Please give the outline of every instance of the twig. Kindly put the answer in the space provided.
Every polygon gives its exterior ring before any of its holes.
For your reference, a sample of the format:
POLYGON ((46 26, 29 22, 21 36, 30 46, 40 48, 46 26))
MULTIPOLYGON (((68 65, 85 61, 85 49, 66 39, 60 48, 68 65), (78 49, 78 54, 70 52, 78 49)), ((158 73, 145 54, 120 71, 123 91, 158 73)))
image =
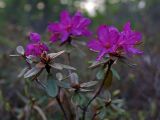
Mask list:
POLYGON ((47 118, 45 114, 39 106, 35 105, 33 105, 33 107, 36 111, 37 109, 37 111, 42 118, 42 120, 47 120, 47 118))
MULTIPOLYGON (((67 53, 68 61, 68 65, 72 64, 71 63, 71 60, 70 53, 67 53)), ((69 74, 71 74, 71 70, 69 68, 68 72, 69 70, 69 74)))
POLYGON ((65 120, 68 120, 67 115, 60 100, 58 95, 57 94, 56 99, 64 115, 65 120))
MULTIPOLYGON (((75 114, 72 110, 71 106, 70 105, 68 109, 70 113, 70 118, 74 119, 75 118, 76 120, 75 115, 75 114)), ((71 59, 70 55, 71 55, 69 51, 67 54, 67 59, 68 65, 71 65, 71 59)), ((69 68, 68 70, 70 81, 71 83, 75 82, 73 81, 71 76, 72 72, 69 68)), ((68 100, 67 102, 69 104, 70 104, 68 100)), ((67 95, 66 96, 67 98, 67 95)))
POLYGON ((77 105, 75 109, 76 111, 76 120, 79 120, 79 107, 77 105))
POLYGON ((94 114, 91 120, 95 120, 98 114, 100 114, 100 110, 99 112, 94 114))
POLYGON ((100 111, 103 107, 102 106, 98 108, 99 111, 98 112, 96 111, 93 116, 91 120, 95 120, 97 116, 97 115, 101 113, 101 111, 100 111))
POLYGON ((93 97, 84 108, 83 111, 82 116, 82 120, 85 120, 86 113, 88 109, 89 106, 92 102, 100 93, 104 85, 106 78, 108 77, 111 66, 112 65, 114 61, 112 60, 111 59, 108 63, 108 68, 105 76, 100 86, 99 87, 98 91, 96 93, 93 97))

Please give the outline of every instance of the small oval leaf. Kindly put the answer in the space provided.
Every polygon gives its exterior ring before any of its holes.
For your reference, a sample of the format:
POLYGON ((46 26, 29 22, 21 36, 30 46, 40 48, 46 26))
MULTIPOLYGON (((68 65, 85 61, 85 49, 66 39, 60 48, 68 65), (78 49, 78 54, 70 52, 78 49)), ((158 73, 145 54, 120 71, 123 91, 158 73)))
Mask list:
POLYGON ((71 88, 70 84, 66 82, 61 82, 63 81, 59 82, 61 81, 57 81, 57 85, 63 88, 69 89, 70 88, 71 88))
POLYGON ((31 77, 35 75, 41 71, 41 69, 34 67, 33 68, 29 70, 24 74, 24 78, 26 78, 31 77))
POLYGON ((71 66, 67 65, 66 65, 59 63, 52 63, 54 64, 50 64, 50 66, 60 70, 65 69, 75 70, 77 69, 71 66))
POLYGON ((105 59, 107 60, 97 61, 92 62, 91 66, 88 67, 92 69, 93 68, 94 68, 98 67, 103 64, 107 63, 109 60, 110 59, 105 59))
POLYGON ((28 67, 26 67, 22 70, 21 71, 18 76, 19 79, 21 77, 27 72, 28 68, 28 67))
POLYGON ((105 72, 102 68, 100 71, 98 71, 97 75, 96 73, 96 77, 98 80, 102 80, 104 78, 105 72))
POLYGON ((64 53, 66 51, 63 50, 61 51, 56 53, 52 53, 48 54, 52 59, 57 57, 64 53))
POLYGON ((83 94, 79 93, 75 93, 72 97, 71 99, 74 104, 77 105, 84 105, 87 101, 86 95, 85 97, 83 94))
POLYGON ((79 78, 77 73, 72 73, 71 72, 70 77, 72 84, 79 84, 79 78))
POLYGON ((112 68, 111 71, 112 69, 113 76, 114 76, 119 80, 120 80, 120 76, 116 70, 112 68))
POLYGON ((59 81, 63 80, 63 74, 59 72, 57 74, 56 72, 56 77, 59 81))
POLYGON ((51 78, 53 77, 49 76, 46 84, 46 93, 51 97, 56 97, 58 93, 58 87, 55 80, 51 78))
POLYGON ((87 82, 80 84, 80 87, 91 87, 97 84, 99 82, 97 81, 89 81, 91 82, 87 82))
POLYGON ((24 53, 24 48, 22 46, 18 46, 16 49, 19 54, 23 55, 24 53))
POLYGON ((64 68, 60 65, 61 64, 55 63, 53 64, 49 64, 50 66, 56 69, 61 70, 64 68))
POLYGON ((77 69, 73 67, 68 65, 61 64, 61 65, 63 68, 72 70, 76 70, 77 69))

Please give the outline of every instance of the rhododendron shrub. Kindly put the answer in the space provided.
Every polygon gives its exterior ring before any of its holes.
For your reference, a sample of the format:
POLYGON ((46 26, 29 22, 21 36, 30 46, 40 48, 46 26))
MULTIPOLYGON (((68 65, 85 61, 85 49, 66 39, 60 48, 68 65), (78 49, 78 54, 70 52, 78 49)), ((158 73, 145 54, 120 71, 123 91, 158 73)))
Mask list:
POLYGON ((29 43, 25 47, 19 46, 17 48, 17 55, 11 55, 16 56, 23 58, 26 63, 26 66, 18 76, 23 77, 28 81, 36 82, 46 93, 46 95, 56 101, 62 111, 65 120, 94 120, 107 118, 107 115, 116 110, 123 112, 122 105, 123 100, 117 99, 112 98, 109 89, 112 84, 112 79, 114 75, 118 79, 120 79, 118 74, 115 69, 111 65, 119 63, 116 61, 126 60, 130 57, 144 53, 136 47, 141 43, 142 37, 141 33, 134 30, 132 30, 130 22, 127 22, 122 29, 119 29, 114 26, 108 25, 101 25, 99 26, 95 35, 88 28, 91 23, 91 19, 85 17, 79 12, 75 13, 72 17, 67 11, 63 11, 60 15, 60 21, 51 23, 47 26, 50 37, 50 39, 45 41, 46 43, 42 42, 40 34, 33 32, 29 33, 29 43), (81 81, 82 80, 78 73, 79 68, 74 68, 70 54, 71 56, 74 51, 76 45, 72 43, 77 40, 76 38, 82 38, 86 37, 88 40, 85 47, 94 52, 98 53, 97 57, 91 64, 88 68, 92 70, 96 67, 98 71, 94 80, 88 80, 88 79, 81 81), (51 46, 56 47, 64 49, 60 51, 55 51, 51 49, 51 46), (60 47, 54 44, 60 40, 60 47), (64 58, 64 61, 58 62, 58 58, 64 58), (74 50, 70 51, 67 47, 69 46, 73 46, 69 48, 74 50), (67 104, 67 109, 65 104, 67 104), (46 44, 49 43, 51 42, 51 44, 46 44))

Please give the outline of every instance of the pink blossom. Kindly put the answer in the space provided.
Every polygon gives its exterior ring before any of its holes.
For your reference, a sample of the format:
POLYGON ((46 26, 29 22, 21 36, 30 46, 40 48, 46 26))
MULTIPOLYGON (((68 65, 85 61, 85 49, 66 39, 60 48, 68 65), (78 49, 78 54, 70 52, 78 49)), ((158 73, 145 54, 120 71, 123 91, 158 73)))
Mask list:
POLYGON ((26 56, 32 55, 36 56, 40 56, 44 51, 48 51, 49 50, 46 44, 45 44, 41 42, 40 41, 41 36, 37 33, 30 33, 30 37, 29 35, 30 39, 31 41, 32 39, 32 43, 30 43, 26 46, 25 53, 26 56))
POLYGON ((41 36, 37 33, 31 32, 29 35, 29 39, 33 42, 39 42, 41 38, 41 36))
POLYGON ((118 29, 112 26, 102 25, 98 28, 97 33, 97 38, 92 40, 88 42, 88 46, 91 50, 99 53, 97 59, 98 61, 102 59, 105 55, 116 56, 116 57, 123 56, 126 54, 129 56, 132 55, 136 54, 140 54, 143 53, 139 50, 135 48, 135 44, 136 46, 141 40, 141 34, 138 32, 136 32, 132 30, 131 29, 129 21, 128 23, 126 23, 124 27, 122 32, 119 32, 118 29))
POLYGON ((88 30, 88 26, 91 22, 91 20, 82 16, 83 15, 79 12, 77 12, 72 18, 70 15, 67 11, 62 11, 64 12, 61 12, 60 18, 60 22, 55 23, 51 23, 48 25, 48 29, 51 34, 51 36, 50 40, 53 42, 57 41, 59 39, 63 42, 68 41, 70 37, 85 36, 90 36, 91 34, 92 33, 88 30))
POLYGON ((142 36, 140 32, 135 31, 134 32, 131 28, 130 22, 128 22, 124 25, 123 30, 120 34, 122 34, 119 36, 121 36, 119 40, 120 42, 119 44, 123 47, 124 51, 128 54, 127 55, 131 56, 129 55, 140 54, 144 53, 136 48, 135 49, 135 45, 137 45, 141 42, 142 38, 142 36))

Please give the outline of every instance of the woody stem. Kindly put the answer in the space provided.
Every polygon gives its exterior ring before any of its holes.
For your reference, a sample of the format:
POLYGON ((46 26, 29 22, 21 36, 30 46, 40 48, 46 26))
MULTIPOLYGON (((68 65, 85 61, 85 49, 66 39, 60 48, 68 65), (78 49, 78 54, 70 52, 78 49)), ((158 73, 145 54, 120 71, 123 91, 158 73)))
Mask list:
POLYGON ((94 96, 90 99, 86 106, 84 107, 82 115, 82 120, 85 120, 86 113, 90 104, 94 101, 93 100, 97 99, 96 98, 100 93, 104 85, 105 81, 109 74, 109 72, 114 61, 112 60, 111 59, 108 63, 108 68, 105 76, 102 82, 94 96))

